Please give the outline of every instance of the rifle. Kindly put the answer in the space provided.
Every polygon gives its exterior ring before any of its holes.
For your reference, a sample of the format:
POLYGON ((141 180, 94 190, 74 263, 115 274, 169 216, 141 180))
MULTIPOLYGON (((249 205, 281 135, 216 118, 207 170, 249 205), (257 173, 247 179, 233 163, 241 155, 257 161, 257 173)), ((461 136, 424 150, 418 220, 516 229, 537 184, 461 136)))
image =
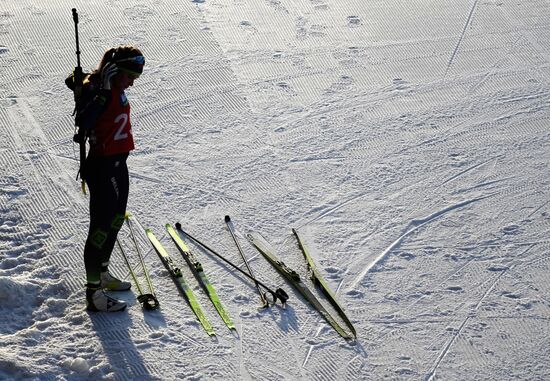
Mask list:
MULTIPOLYGON (((74 88, 75 110, 77 117, 82 107, 82 97, 83 81, 84 77, 80 61, 79 37, 78 30, 78 14, 76 8, 72 8, 72 13, 75 26, 76 46, 77 65, 74 70, 74 88)), ((77 131, 73 137, 73 141, 79 144, 80 157, 79 170, 77 174, 76 179, 80 176, 81 180, 81 187, 84 194, 86 194, 85 180, 83 170, 86 157, 86 147, 87 135, 85 129, 77 125, 78 117, 75 120, 75 130, 77 131)))

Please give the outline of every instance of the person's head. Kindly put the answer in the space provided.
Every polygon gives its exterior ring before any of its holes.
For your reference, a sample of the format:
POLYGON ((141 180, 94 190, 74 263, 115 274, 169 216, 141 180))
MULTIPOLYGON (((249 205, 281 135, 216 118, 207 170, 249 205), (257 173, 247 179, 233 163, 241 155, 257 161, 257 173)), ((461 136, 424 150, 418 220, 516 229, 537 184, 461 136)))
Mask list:
POLYGON ((145 58, 140 50, 130 45, 124 45, 116 48, 112 48, 106 51, 101 61, 97 71, 100 72, 105 65, 110 62, 115 63, 118 69, 118 73, 113 78, 112 83, 113 87, 123 90, 133 85, 134 80, 138 78, 142 73, 145 62, 145 58))

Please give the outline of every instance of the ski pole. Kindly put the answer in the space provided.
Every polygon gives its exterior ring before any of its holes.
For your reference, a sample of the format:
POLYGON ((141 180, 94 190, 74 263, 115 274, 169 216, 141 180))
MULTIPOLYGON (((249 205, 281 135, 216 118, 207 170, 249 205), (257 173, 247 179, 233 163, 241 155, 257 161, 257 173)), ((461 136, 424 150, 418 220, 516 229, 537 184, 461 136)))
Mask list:
POLYGON ((151 293, 154 295, 154 290, 150 276, 145 265, 144 258, 139 247, 137 240, 135 236, 134 231, 129 219, 131 214, 127 213, 126 212, 125 219, 130 231, 130 235, 133 242, 136 248, 136 251, 146 279, 147 284, 151 293))
MULTIPOLYGON (((160 305, 156 297, 153 286, 142 255, 136 238, 133 229, 132 225, 129 220, 130 213, 125 213, 125 219, 127 224, 129 228, 131 238, 135 246, 139 261, 146 279, 147 284, 150 292, 149 294, 142 294, 138 297, 138 301, 143 304, 146 309, 152 310, 157 309, 160 305)), ((130 269, 131 273, 133 271, 130 269)))
POLYGON ((128 268, 139 293, 137 298, 138 302, 142 304, 146 310, 153 310, 159 308, 159 303, 154 294, 144 294, 135 274, 132 268, 128 258, 120 242, 117 237, 117 241, 116 241, 121 252, 124 260, 128 268))
POLYGON ((229 215, 225 215, 225 221, 226 225, 234 241, 240 254, 249 273, 254 279, 255 284, 260 296, 261 301, 264 308, 268 307, 268 303, 265 297, 260 288, 260 286, 254 275, 252 270, 249 265, 245 255, 237 238, 229 215))
POLYGON ((242 274, 256 282, 266 290, 264 297, 267 293, 271 294, 273 300, 273 304, 275 304, 278 298, 281 302, 284 307, 289 297, 287 293, 283 289, 279 288, 275 291, 271 289, 263 283, 234 264, 228 260, 211 248, 199 240, 183 230, 181 225, 179 222, 175 224, 176 229, 180 231, 193 241, 231 266, 237 270, 242 274))
POLYGON ((140 295, 144 294, 143 293, 136 276, 134 272, 131 268, 131 265, 125 252, 118 238, 117 238, 116 242, 122 254, 122 256, 127 266, 130 271, 130 274, 137 288, 140 295))

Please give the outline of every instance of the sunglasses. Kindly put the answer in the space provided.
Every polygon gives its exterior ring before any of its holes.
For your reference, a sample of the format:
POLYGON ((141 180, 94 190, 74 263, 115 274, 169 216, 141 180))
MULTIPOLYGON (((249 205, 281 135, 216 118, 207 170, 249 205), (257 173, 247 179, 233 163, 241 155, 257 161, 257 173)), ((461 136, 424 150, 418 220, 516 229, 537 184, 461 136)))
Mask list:
POLYGON ((131 57, 117 60, 116 62, 118 63, 123 62, 134 62, 138 64, 143 65, 145 64, 145 60, 144 56, 133 56, 135 57, 131 57))
POLYGON ((119 68, 120 70, 121 71, 125 73, 129 78, 134 79, 134 80, 139 78, 140 76, 140 74, 124 68, 119 68))

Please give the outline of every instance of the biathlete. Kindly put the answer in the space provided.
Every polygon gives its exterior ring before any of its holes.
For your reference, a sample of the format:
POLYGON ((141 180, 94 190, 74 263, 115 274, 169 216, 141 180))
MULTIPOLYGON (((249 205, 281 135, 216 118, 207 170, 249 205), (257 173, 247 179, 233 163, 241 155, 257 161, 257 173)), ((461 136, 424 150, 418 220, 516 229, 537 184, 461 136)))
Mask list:
MULTIPOLYGON (((130 105, 124 91, 142 74, 145 61, 142 51, 132 46, 121 46, 106 51, 97 69, 84 77, 82 89, 82 107, 77 111, 76 124, 89 138, 89 152, 80 174, 89 188, 90 198, 89 206, 90 222, 88 234, 84 249, 84 262, 86 274, 86 301, 87 309, 93 311, 123 311, 127 304, 108 295, 103 290, 118 291, 130 290, 131 284, 115 277, 109 271, 109 261, 116 241, 117 235, 124 221, 129 191, 129 175, 126 161, 130 151, 134 150, 134 142, 131 128, 130 105)), ((72 75, 66 82, 69 87, 74 90, 74 80, 72 75)))

